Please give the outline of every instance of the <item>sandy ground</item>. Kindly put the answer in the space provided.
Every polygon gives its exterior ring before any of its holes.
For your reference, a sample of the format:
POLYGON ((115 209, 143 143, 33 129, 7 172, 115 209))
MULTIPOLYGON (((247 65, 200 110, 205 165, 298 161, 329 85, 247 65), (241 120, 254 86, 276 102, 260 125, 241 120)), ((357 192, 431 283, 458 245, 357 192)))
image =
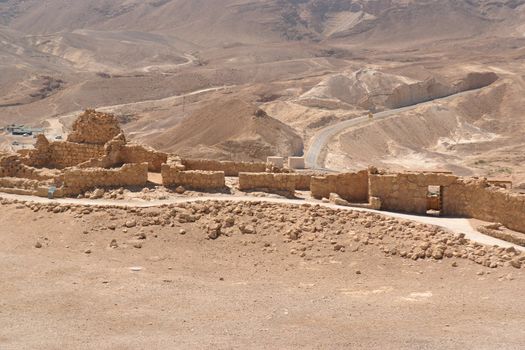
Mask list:
MULTIPOLYGON (((139 217, 110 210, 94 210, 91 214, 34 212, 21 206, 3 206, 0 218, 0 257, 2 261, 0 295, 0 349, 239 349, 298 348, 321 349, 450 349, 465 348, 488 349, 520 349, 525 339, 522 330, 525 306, 521 296, 525 284, 523 271, 508 267, 489 269, 462 259, 412 261, 384 254, 374 245, 363 246, 357 251, 334 251, 332 239, 342 242, 344 236, 334 237, 334 232, 324 231, 327 237, 308 243, 287 241, 259 213, 255 235, 243 235, 236 231, 215 240, 206 239, 205 229, 198 223, 177 223, 173 226, 124 227, 123 223, 139 217), (119 247, 109 248, 113 238, 119 247), (140 233, 146 237, 142 240, 135 239, 140 233)), ((236 216, 236 222, 253 219, 244 211, 236 216)), ((293 217, 299 217, 300 211, 287 211, 293 217)))

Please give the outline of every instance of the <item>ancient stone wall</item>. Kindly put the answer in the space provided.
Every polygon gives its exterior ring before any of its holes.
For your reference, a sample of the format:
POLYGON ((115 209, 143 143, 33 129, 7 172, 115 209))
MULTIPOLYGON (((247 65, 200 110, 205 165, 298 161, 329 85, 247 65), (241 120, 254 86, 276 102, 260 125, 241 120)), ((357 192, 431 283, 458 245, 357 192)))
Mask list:
POLYGON ((152 149, 136 144, 126 144, 121 150, 120 159, 122 163, 143 163, 145 162, 149 164, 149 171, 154 172, 161 172, 162 164, 166 163, 168 158, 168 154, 161 152, 156 151, 152 149))
POLYGON ((357 173, 348 173, 320 176, 315 176, 311 178, 310 189, 313 197, 318 199, 329 198, 330 193, 335 193, 345 200, 351 202, 360 203, 364 203, 368 202, 369 194, 369 182, 368 171, 364 170, 357 173))
POLYGON ((24 164, 21 160, 18 155, 11 155, 0 158, 0 177, 13 177, 25 179, 41 181, 50 180, 56 180, 60 179, 62 174, 60 170, 46 169, 40 169, 28 166, 24 164))
POLYGON ((91 189, 103 187, 117 187, 140 186, 146 186, 148 179, 148 163, 142 163, 140 164, 126 164, 119 168, 113 169, 91 168, 87 169, 75 168, 66 169, 64 173, 64 183, 63 190, 66 195, 73 195, 81 193, 91 189))
POLYGON ((313 176, 314 175, 309 174, 295 173, 296 176, 294 177, 295 181, 295 188, 296 190, 305 191, 309 191, 311 186, 311 180, 313 176))
POLYGON ((525 232, 525 195, 511 192, 498 186, 490 186, 486 179, 467 179, 457 178, 459 179, 443 189, 443 214, 451 216, 470 217, 485 221, 501 223, 510 229, 522 232, 525 232))
POLYGON ((369 174, 369 196, 380 198, 382 204, 380 209, 391 211, 405 212, 419 214, 426 214, 427 210, 427 198, 429 186, 449 186, 457 180, 457 177, 453 175, 437 173, 401 173, 397 174, 369 174))
POLYGON ((291 194, 295 193, 297 174, 292 173, 239 173, 239 188, 241 191, 258 190, 283 191, 291 194))
POLYGON ((21 163, 17 155, 3 155, 0 159, 0 177, 10 177, 15 176, 15 175, 19 170, 21 166, 21 163))
POLYGON ((47 196, 48 189, 53 183, 49 181, 42 181, 13 177, 0 177, 0 192, 22 195, 47 196))
POLYGON ((71 133, 68 137, 67 141, 75 143, 81 143, 103 145, 114 138, 122 132, 117 119, 114 115, 101 113, 94 110, 86 110, 73 124, 71 133))
POLYGON ((41 136, 35 146, 35 150, 30 151, 22 161, 27 165, 36 167, 59 168, 59 169, 78 165, 79 164, 95 158, 99 158, 105 155, 104 145, 83 144, 68 142, 45 142, 48 140, 41 136))
POLYGON ((75 166, 90 159, 102 157, 105 153, 103 146, 90 144, 81 144, 69 142, 52 142, 50 145, 50 159, 48 163, 49 167, 63 168, 75 166))
POLYGON ((220 189, 225 187, 225 174, 221 171, 181 171, 178 167, 165 164, 162 167, 162 173, 163 185, 168 187, 181 186, 188 188, 205 190, 220 189))
POLYGON ((261 173, 266 171, 266 163, 260 162, 245 162, 223 161, 208 160, 198 159, 182 159, 181 162, 187 170, 219 171, 224 171, 225 176, 239 176, 239 173, 243 172, 248 173, 261 173))

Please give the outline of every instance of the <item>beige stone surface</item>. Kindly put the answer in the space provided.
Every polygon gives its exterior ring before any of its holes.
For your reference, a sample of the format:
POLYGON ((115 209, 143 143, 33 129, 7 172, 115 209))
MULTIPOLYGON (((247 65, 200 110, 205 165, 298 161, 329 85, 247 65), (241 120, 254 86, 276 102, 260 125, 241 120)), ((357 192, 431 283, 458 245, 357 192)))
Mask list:
POLYGON ((305 158, 303 157, 289 157, 288 160, 288 165, 289 169, 305 169, 306 167, 305 158))
POLYGON ((336 193, 344 199, 350 202, 361 203, 368 203, 368 171, 364 170, 357 173, 346 173, 321 176, 315 176, 311 178, 311 183, 310 187, 313 197, 319 199, 330 197, 330 193, 336 193))
POLYGON ((221 171, 181 171, 175 166, 164 164, 162 167, 162 181, 164 186, 181 186, 196 189, 206 190, 215 189, 220 189, 225 187, 225 174, 221 171))
POLYGON ((72 132, 68 137, 68 142, 94 144, 103 145, 118 135, 122 132, 118 121, 114 115, 97 112, 94 110, 86 110, 75 122, 72 128, 72 132))
POLYGON ((273 156, 271 157, 267 157, 267 163, 268 163, 278 168, 283 168, 284 166, 284 159, 283 157, 273 156))
POLYGON ((223 171, 225 174, 225 176, 239 176, 239 173, 244 172, 244 173, 249 172, 258 173, 266 171, 266 163, 260 162, 245 162, 225 161, 221 161, 202 159, 185 159, 180 160, 187 170, 219 171, 223 171))
POLYGON ((254 190, 258 189, 259 190, 264 189, 272 191, 284 191, 293 194, 295 189, 297 175, 292 173, 239 173, 239 188, 241 191, 254 190))
POLYGON ((64 176, 64 190, 65 194, 70 195, 78 194, 90 189, 93 189, 98 187, 145 186, 148 180, 148 163, 142 163, 140 164, 126 164, 119 168, 113 169, 92 168, 88 169, 72 168, 65 171, 64 176))

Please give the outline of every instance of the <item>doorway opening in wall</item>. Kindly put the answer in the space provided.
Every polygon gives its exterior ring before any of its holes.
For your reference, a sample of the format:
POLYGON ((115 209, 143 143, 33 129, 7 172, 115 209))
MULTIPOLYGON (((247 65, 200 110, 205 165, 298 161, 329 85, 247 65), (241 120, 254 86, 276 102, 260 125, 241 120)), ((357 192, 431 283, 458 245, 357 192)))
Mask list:
POLYGON ((432 216, 441 216, 443 208, 442 209, 442 204, 443 186, 437 186, 430 185, 432 186, 428 186, 427 195, 427 215, 432 216))

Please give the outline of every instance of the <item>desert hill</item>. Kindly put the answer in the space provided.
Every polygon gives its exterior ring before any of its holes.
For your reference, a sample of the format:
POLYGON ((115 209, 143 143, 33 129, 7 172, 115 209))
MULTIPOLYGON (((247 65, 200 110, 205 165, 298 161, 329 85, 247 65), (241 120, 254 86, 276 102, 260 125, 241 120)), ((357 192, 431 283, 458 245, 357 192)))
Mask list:
POLYGON ((232 0, 205 1, 201 0, 128 0, 106 1, 102 0, 78 1, 53 0, 44 2, 37 0, 22 1, 6 0, 0 7, 2 21, 19 30, 36 34, 47 34, 78 29, 93 29, 117 31, 130 30, 145 32, 160 32, 177 36, 192 42, 210 45, 216 40, 246 43, 274 40, 281 38, 289 40, 339 38, 350 38, 357 35, 361 39, 386 42, 397 37, 397 41, 424 40, 437 40, 447 38, 462 38, 490 33, 503 28, 503 22, 507 32, 523 13, 523 0, 505 0, 491 1, 487 0, 465 1, 443 0, 408 1, 402 0, 307 0, 303 1, 289 0, 246 1, 232 0))
POLYGON ((174 128, 162 132, 152 144, 163 149, 172 150, 186 156, 201 157, 209 157, 210 154, 219 159, 248 160, 260 160, 272 155, 301 155, 303 151, 302 140, 291 127, 269 116, 262 110, 253 105, 237 99, 229 100, 215 100, 195 112, 174 128))
MULTIPOLYGON (((262 159, 270 153, 297 154, 299 138, 308 148, 315 134, 322 129, 368 112, 389 110, 453 94, 450 100, 435 103, 435 107, 415 111, 416 119, 407 118, 373 125, 358 132, 367 137, 361 143, 352 129, 330 140, 327 151, 328 164, 344 170, 359 161, 385 166, 389 164, 461 169, 462 173, 488 175, 504 168, 505 174, 520 182, 525 181, 519 169, 520 155, 515 151, 524 130, 521 97, 525 88, 523 77, 525 53, 525 0, 261 0, 112 0, 67 1, 63 0, 0 0, 0 117, 3 123, 22 123, 42 127, 54 125, 49 132, 53 138, 62 123, 67 128, 73 117, 87 107, 117 114, 130 137, 162 149, 206 157, 262 159), (253 116, 253 109, 260 109, 272 116, 255 121, 238 115, 253 116), (459 92, 482 87, 480 94, 453 97, 459 92), (217 101, 238 100, 231 116, 231 106, 217 101), (479 102, 480 96, 490 96, 491 107, 479 102), (221 133, 209 133, 207 124, 221 133), (276 127, 276 136, 267 131, 276 127), (229 129, 225 130, 221 123, 229 123, 229 129)), ((10 148, 12 139, 2 138, 0 146, 10 148)))
POLYGON ((461 92, 488 86, 497 80, 498 76, 492 72, 471 72, 463 78, 453 82, 441 81, 433 76, 422 81, 403 76, 390 74, 370 69, 362 69, 351 73, 339 73, 328 77, 316 86, 301 96, 299 100, 304 103, 308 104, 329 106, 331 104, 337 106, 344 104, 348 106, 355 106, 367 110, 374 111, 399 108, 452 95, 461 92))

